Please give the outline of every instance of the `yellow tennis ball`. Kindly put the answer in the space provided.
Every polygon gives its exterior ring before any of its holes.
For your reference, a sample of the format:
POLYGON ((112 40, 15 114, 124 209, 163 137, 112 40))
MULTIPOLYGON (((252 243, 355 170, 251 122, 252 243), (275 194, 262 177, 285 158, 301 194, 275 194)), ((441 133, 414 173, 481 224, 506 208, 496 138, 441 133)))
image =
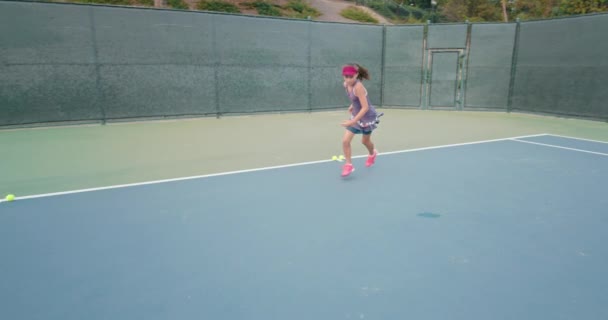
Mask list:
POLYGON ((341 160, 345 159, 345 156, 344 155, 340 155, 339 158, 341 160))
POLYGON ((10 194, 6 196, 6 200, 9 201, 13 201, 15 198, 16 197, 12 194, 10 194))
POLYGON ((337 159, 338 161, 338 157, 334 155, 333 157, 332 155, 332 160, 336 161, 337 159))

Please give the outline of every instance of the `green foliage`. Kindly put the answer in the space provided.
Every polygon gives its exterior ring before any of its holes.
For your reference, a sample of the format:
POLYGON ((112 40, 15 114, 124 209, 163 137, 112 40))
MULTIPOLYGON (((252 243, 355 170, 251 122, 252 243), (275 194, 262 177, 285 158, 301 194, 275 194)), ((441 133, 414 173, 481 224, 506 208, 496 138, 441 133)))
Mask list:
POLYGON ((131 5, 132 0, 74 0, 74 2, 85 3, 99 4, 118 5, 131 5))
POLYGON ((430 16, 429 12, 412 6, 398 4, 392 1, 380 0, 372 0, 366 3, 366 5, 371 8, 378 13, 388 19, 394 22, 421 22, 426 18, 430 16))
POLYGON ((562 0, 560 5, 560 9, 561 13, 570 15, 575 14, 582 14, 593 13, 597 12, 608 11, 608 0, 562 0))
POLYGON ((472 22, 477 21, 502 21, 502 8, 500 0, 444 0, 439 2, 439 9, 448 22, 461 22, 467 20, 472 22))
POLYGON ((371 8, 379 14, 390 20, 396 20, 398 16, 391 10, 389 8, 384 2, 380 0, 381 1, 376 1, 368 2, 366 5, 371 8))
POLYGON ((305 1, 301 0, 291 0, 284 8, 286 12, 286 16, 294 18, 301 18, 306 19, 308 16, 313 17, 317 17, 321 15, 319 11, 314 8, 309 6, 305 1))
POLYGON ((431 0, 410 0, 408 1, 402 1, 401 4, 408 4, 415 7, 422 9, 428 9, 432 8, 431 0))
MULTIPOLYGON (((608 0, 519 0, 515 1, 507 1, 507 12, 510 22, 517 17, 523 20, 549 18, 557 16, 602 12, 608 11, 608 0)), ((461 22, 467 19, 472 22, 479 21, 502 21, 502 8, 500 0, 438 0, 438 9, 444 17, 446 22, 461 22)))
POLYGON ((80 3, 97 4, 115 5, 128 6, 154 6, 154 0, 71 0, 70 2, 80 3))
MULTIPOLYGON (((518 18, 522 20, 537 19, 602 12, 608 12, 608 0, 436 0, 437 6, 433 7, 430 0, 346 0, 359 4, 368 6, 389 20, 395 23, 424 23, 428 20, 435 22, 463 22, 467 19, 471 22, 488 22, 503 21, 502 1, 505 1, 508 20, 512 21, 518 18)), ((303 0, 290 0, 284 7, 276 4, 278 0, 243 0, 255 2, 245 2, 237 5, 221 0, 200 0, 196 7, 200 10, 234 13, 241 13, 239 6, 254 9, 261 15, 274 16, 284 16, 303 19, 309 17, 317 17, 322 14, 303 0)), ((154 6, 154 0, 47 0, 51 1, 60 1, 129 6, 154 6)), ((378 23, 374 18, 364 12, 357 12, 350 9, 345 11, 353 20, 378 23)), ((183 0, 164 0, 169 8, 188 10, 190 6, 183 0)))
POLYGON ((253 3, 253 7, 256 8, 257 12, 261 15, 272 16, 281 16, 281 12, 279 9, 280 7, 264 1, 257 1, 253 3))
POLYGON ((286 8, 289 8, 297 12, 303 13, 307 8, 309 8, 308 4, 301 0, 292 0, 294 1, 290 1, 287 5, 286 8))
POLYGON ((181 0, 166 0, 167 5, 172 8, 177 9, 188 10, 189 8, 185 1, 181 0))
POLYGON ((514 4, 512 8, 516 16, 524 20, 536 18, 544 18, 559 14, 559 13, 554 14, 555 11, 554 8, 557 8, 560 0, 528 0, 526 1, 519 1, 514 4))
POLYGON ((222 12, 231 13, 240 13, 240 9, 234 4, 218 0, 207 1, 203 0, 197 4, 197 9, 201 10, 210 11, 222 12))
POLYGON ((378 23, 378 20, 373 17, 366 12, 360 9, 353 6, 351 6, 347 8, 343 10, 342 10, 340 14, 345 18, 357 21, 364 22, 378 23))
POLYGON ((512 8, 516 15, 518 17, 523 20, 531 19, 548 18, 558 16, 584 14, 608 11, 608 0, 528 0, 516 2, 512 8))
POLYGON ((286 5, 282 6, 270 3, 263 0, 258 0, 254 2, 244 2, 239 4, 246 8, 251 9, 256 9, 260 15, 275 16, 284 16, 292 18, 305 19, 309 16, 312 17, 317 17, 322 14, 314 8, 309 6, 305 0, 290 0, 286 5))

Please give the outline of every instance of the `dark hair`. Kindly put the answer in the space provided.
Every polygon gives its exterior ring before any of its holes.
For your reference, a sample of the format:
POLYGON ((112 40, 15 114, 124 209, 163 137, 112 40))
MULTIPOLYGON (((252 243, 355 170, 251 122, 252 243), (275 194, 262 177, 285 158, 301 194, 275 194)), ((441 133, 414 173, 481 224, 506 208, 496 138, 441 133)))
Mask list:
POLYGON ((370 80, 370 77, 369 72, 367 69, 356 63, 352 63, 348 65, 350 65, 356 67, 358 71, 358 79, 361 80, 363 79, 370 80))

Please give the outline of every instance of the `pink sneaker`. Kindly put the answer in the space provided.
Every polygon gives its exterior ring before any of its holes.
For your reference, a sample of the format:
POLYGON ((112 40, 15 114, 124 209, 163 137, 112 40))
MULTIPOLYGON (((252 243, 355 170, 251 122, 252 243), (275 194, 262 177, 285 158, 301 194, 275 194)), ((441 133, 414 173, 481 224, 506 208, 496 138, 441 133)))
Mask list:
POLYGON ((342 173, 342 177, 345 177, 349 175, 353 172, 355 171, 354 166, 351 164, 345 164, 343 167, 342 173))
POLYGON ((375 161, 377 154, 377 150, 374 150, 374 153, 371 155, 369 155, 365 164, 368 167, 372 166, 375 162, 375 161))

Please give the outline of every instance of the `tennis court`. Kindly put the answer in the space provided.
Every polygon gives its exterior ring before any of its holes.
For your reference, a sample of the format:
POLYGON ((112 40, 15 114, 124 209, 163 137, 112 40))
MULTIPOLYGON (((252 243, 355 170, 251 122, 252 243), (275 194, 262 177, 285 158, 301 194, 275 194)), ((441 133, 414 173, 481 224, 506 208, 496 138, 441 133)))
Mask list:
POLYGON ((537 21, 394 25, 348 24, 206 12, 47 2, 0 1, 0 82, 0 319, 21 320, 183 320, 188 319, 243 320, 428 319, 481 320, 608 319, 607 183, 608 179, 608 96, 607 13, 537 21), (343 121, 349 117, 340 68, 351 61, 363 65, 372 76, 365 84, 372 105, 385 114, 372 138, 380 153, 374 166, 365 168, 365 150, 357 138, 353 142, 355 172, 347 178, 340 177, 342 163, 330 159, 342 153, 343 121))
POLYGON ((354 161, 359 168, 349 179, 340 178, 337 161, 321 161, 81 191, 27 197, 1 206, 0 225, 0 250, 3 254, 1 295, 4 315, 12 319, 380 319, 399 318, 440 319, 599 319, 608 315, 605 271, 608 266, 606 206, 608 144, 604 142, 541 134, 383 153, 372 168, 364 168, 361 156, 354 161))

